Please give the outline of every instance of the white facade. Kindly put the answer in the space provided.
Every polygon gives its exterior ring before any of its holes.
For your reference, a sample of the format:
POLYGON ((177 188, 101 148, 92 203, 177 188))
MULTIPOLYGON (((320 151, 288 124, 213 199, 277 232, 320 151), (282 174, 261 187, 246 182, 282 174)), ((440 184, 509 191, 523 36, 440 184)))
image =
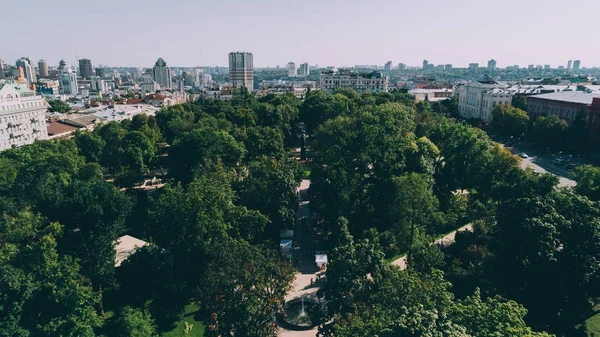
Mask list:
POLYGON ((359 93, 372 92, 387 92, 389 89, 389 83, 388 78, 378 71, 374 71, 370 73, 361 74, 347 70, 340 70, 339 72, 329 71, 322 71, 320 77, 320 85, 322 90, 332 93, 337 89, 342 88, 351 88, 359 93))
POLYGON ((297 74, 296 64, 294 62, 290 62, 287 64, 288 76, 289 77, 295 77, 297 74))
POLYGON ((246 52, 231 52, 229 55, 229 79, 233 87, 237 88, 246 87, 250 92, 254 90, 253 67, 253 54, 246 52))
POLYGON ((98 76, 92 76, 90 82, 90 86, 92 90, 95 90, 99 92, 99 93, 103 93, 107 91, 106 90, 105 81, 98 76))
POLYGON ((308 63, 306 63, 308 62, 300 64, 300 65, 298 73, 299 76, 306 76, 310 75, 310 67, 308 63))
POLYGON ((170 89, 172 85, 172 76, 170 68, 168 68, 166 62, 160 57, 156 62, 153 69, 154 81, 157 82, 161 89, 170 89))
POLYGON ((150 81, 152 82, 144 82, 140 84, 140 88, 141 90, 144 94, 149 93, 154 93, 160 89, 160 86, 154 81, 150 81))
POLYGON ((459 114, 464 118, 481 120, 490 123, 493 117, 492 112, 496 105, 502 104, 511 105, 512 99, 512 94, 505 90, 504 86, 491 81, 485 82, 472 82, 458 87, 459 101, 459 114))
POLYGON ((78 94, 78 90, 77 75, 70 69, 66 69, 61 72, 60 83, 61 93, 64 95, 72 95, 74 96, 78 94))
POLYGON ((17 147, 32 143, 38 139, 47 139, 48 137, 45 115, 47 110, 47 106, 46 102, 23 84, 15 83, 5 83, 0 85, 0 150, 5 150, 13 147, 17 147))

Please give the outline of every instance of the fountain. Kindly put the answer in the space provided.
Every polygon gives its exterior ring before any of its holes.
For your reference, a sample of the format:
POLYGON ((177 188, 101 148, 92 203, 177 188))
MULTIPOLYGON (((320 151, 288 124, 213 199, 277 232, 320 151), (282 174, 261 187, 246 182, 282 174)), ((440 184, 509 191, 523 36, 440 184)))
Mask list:
POLYGON ((287 302, 284 307, 284 311, 282 317, 280 317, 284 324, 288 325, 294 330, 307 330, 312 328, 318 324, 318 322, 313 322, 313 318, 314 308, 318 308, 319 304, 316 299, 300 297, 287 302))

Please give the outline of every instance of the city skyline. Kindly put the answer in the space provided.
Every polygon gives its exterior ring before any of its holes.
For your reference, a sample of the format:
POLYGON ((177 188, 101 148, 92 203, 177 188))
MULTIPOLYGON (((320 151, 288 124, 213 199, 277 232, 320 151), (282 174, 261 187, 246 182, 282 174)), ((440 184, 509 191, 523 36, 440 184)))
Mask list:
MULTIPOLYGON (((60 14, 71 19, 53 21, 56 31, 67 32, 63 40, 37 38, 49 22, 41 16, 54 10, 51 3, 35 2, 40 7, 29 24, 22 27, 19 34, 4 34, 0 57, 9 65, 24 55, 34 63, 43 58, 54 68, 62 58, 70 65, 77 65, 77 57, 92 59, 95 66, 151 67, 159 56, 174 67, 227 66, 228 52, 242 50, 254 53, 255 68, 284 66, 289 62, 339 66, 366 64, 384 65, 388 60, 418 67, 424 58, 435 64, 452 64, 456 67, 467 67, 469 63, 479 63, 482 67, 489 59, 496 59, 498 69, 517 64, 522 67, 532 64, 549 64, 554 68, 567 65, 568 60, 581 60, 582 67, 600 66, 600 46, 564 26, 570 16, 581 22, 593 22, 600 3, 589 0, 566 4, 557 0, 520 2, 513 0, 485 4, 464 0, 451 3, 431 0, 426 8, 417 3, 405 3, 377 0, 366 2, 353 2, 334 0, 323 2, 308 0, 301 5, 287 1, 266 0, 249 3, 238 0, 210 1, 199 3, 187 2, 167 5, 154 0, 123 2, 108 0, 100 8, 95 4, 65 0, 60 14), (100 34, 91 34, 89 22, 105 22, 100 34), (108 13, 103 8, 119 8, 108 13), (143 20, 130 20, 132 15, 143 20), (84 43, 94 36, 93 43, 84 43), (140 29, 140 22, 144 22, 144 29, 140 29)), ((5 4, 7 12, 19 12, 19 4, 14 2, 5 4)), ((17 17, 7 17, 7 24, 19 25, 17 17)))

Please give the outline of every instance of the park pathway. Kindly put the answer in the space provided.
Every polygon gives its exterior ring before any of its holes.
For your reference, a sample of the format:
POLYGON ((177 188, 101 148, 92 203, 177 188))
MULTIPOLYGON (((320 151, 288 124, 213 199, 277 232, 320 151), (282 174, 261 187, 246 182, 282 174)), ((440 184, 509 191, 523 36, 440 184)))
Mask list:
MULTIPOLYGON (((455 242, 455 237, 457 232, 467 230, 472 232, 472 225, 468 224, 454 231, 435 241, 432 244, 440 245, 444 247, 451 245, 455 242)), ((392 262, 392 265, 398 266, 402 269, 405 269, 407 265, 407 256, 405 255, 397 259, 392 262)))
MULTIPOLYGON (((297 190, 299 197, 299 202, 296 214, 296 225, 294 233, 293 246, 295 251, 295 255, 298 259, 298 270, 293 281, 292 288, 286 295, 285 300, 288 301, 293 299, 302 297, 307 298, 315 298, 319 287, 315 281, 320 277, 324 277, 324 271, 318 271, 313 254, 313 245, 314 235, 311 226, 311 217, 310 202, 308 199, 308 191, 310 187, 310 180, 304 179, 301 183, 297 190)), ((310 330, 300 331, 287 330, 279 326, 278 331, 278 336, 285 337, 315 337, 317 332, 317 327, 310 330)))

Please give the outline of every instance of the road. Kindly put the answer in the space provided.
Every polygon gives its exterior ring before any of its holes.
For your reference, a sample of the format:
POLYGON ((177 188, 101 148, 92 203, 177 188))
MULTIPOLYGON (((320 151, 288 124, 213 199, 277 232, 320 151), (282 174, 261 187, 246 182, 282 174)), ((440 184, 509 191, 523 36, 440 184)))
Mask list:
POLYGON ((559 187, 567 186, 574 187, 576 184, 576 182, 568 177, 568 172, 562 168, 556 165, 552 164, 550 160, 543 158, 535 156, 531 156, 527 158, 522 158, 520 165, 521 169, 525 169, 530 166, 535 172, 544 173, 551 173, 559 177, 559 187))

